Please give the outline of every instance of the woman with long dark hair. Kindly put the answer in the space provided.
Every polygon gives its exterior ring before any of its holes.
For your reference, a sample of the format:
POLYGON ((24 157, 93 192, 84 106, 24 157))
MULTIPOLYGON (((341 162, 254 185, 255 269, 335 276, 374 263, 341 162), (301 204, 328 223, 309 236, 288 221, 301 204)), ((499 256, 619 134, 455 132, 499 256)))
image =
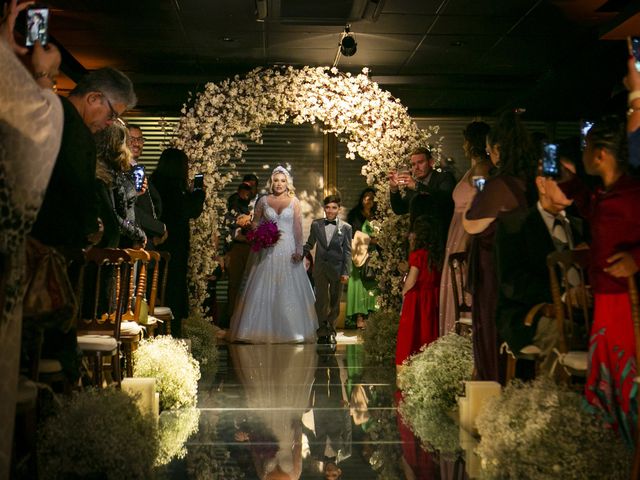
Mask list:
POLYGON ((422 206, 430 206, 423 211, 429 212, 419 216, 413 222, 409 238, 410 252, 408 261, 410 268, 406 278, 402 293, 404 297, 399 325, 396 352, 396 366, 399 367, 410 356, 418 352, 422 346, 435 341, 438 337, 438 314, 439 290, 445 245, 444 230, 440 224, 440 217, 434 214, 434 201, 427 195, 422 206))
POLYGON ((576 176, 560 186, 567 196, 574 199, 581 215, 589 222, 591 233, 589 278, 594 296, 594 312, 589 345, 589 368, 585 389, 586 399, 592 408, 608 425, 617 430, 630 447, 636 439, 637 416, 636 349, 628 282, 638 273, 640 265, 640 219, 637 214, 640 203, 640 180, 628 175, 628 157, 627 134, 622 123, 617 119, 605 119, 594 124, 587 134, 583 158, 586 173, 600 178, 603 185, 592 191, 576 176))
POLYGON ((165 299, 174 316, 171 326, 171 331, 174 336, 181 337, 181 321, 188 316, 189 311, 187 282, 188 262, 190 251, 190 231, 189 220, 198 217, 202 212, 206 193, 201 189, 190 189, 188 175, 188 156, 182 151, 175 148, 167 148, 161 155, 156 169, 151 178, 162 199, 163 209, 160 220, 166 225, 168 234, 167 241, 161 245, 160 250, 168 251, 171 255, 165 299))
POLYGON ((454 303, 457 301, 454 297, 451 277, 448 268, 448 258, 451 253, 463 252, 467 251, 469 240, 469 235, 464 229, 462 222, 462 217, 470 205, 477 192, 484 184, 491 168, 491 162, 486 151, 486 137, 490 129, 489 125, 483 122, 470 122, 463 131, 464 138, 463 149, 471 164, 471 168, 466 172, 456 186, 452 194, 455 207, 453 216, 449 227, 440 288, 440 308, 439 312, 440 318, 440 335, 444 335, 454 329, 456 320, 454 303))
POLYGON ((537 159, 536 150, 528 132, 515 112, 507 112, 500 117, 487 136, 486 146, 492 162, 496 167, 496 173, 486 180, 483 190, 477 194, 463 219, 464 228, 472 237, 470 250, 469 271, 469 281, 472 291, 472 333, 476 379, 481 380, 501 381, 501 377, 498 362, 498 341, 495 316, 498 289, 493 250, 496 222, 499 217, 509 212, 525 208, 529 205, 528 196, 536 192, 532 187, 537 159))
MULTIPOLYGON (((375 280, 364 280, 361 275, 361 268, 352 262, 351 274, 348 281, 346 314, 347 320, 347 326, 364 329, 366 320, 370 312, 377 310, 377 289, 375 280)), ((377 210, 375 199, 375 188, 366 188, 360 195, 357 205, 351 209, 347 217, 348 223, 352 226, 354 237, 358 231, 363 233, 362 238, 369 237, 369 251, 375 249, 375 239, 374 230, 370 223, 377 210)))

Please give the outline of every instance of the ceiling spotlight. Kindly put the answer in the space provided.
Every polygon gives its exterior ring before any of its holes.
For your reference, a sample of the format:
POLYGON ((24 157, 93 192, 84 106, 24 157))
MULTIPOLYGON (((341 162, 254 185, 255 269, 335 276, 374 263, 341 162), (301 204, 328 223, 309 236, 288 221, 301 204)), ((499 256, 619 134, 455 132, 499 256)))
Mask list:
POLYGON ((350 31, 350 25, 346 25, 340 44, 340 53, 347 57, 353 56, 357 50, 357 43, 354 36, 350 31))

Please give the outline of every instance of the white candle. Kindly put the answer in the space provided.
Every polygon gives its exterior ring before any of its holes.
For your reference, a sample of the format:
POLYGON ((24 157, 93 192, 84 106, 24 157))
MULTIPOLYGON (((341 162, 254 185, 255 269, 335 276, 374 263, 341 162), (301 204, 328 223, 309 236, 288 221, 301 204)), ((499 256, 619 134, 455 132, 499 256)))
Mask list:
POLYGON ((121 383, 122 392, 123 391, 136 398, 136 402, 140 410, 144 414, 149 414, 153 413, 153 409, 155 389, 155 378, 150 378, 134 377, 132 378, 124 378, 121 383))
POLYGON ((480 478, 481 474, 481 460, 479 456, 472 449, 465 452, 465 469, 469 478, 472 479, 476 478, 480 478))
POLYGON ((464 450, 465 466, 466 471, 469 478, 479 478, 481 471, 481 462, 479 457, 474 453, 479 441, 460 425, 459 435, 461 448, 464 450))
POLYGON ((470 421, 471 431, 475 431, 476 426, 475 424, 478 416, 481 412, 487 400, 500 395, 501 391, 501 387, 499 383, 491 381, 467 381, 465 384, 465 390, 468 403, 468 408, 470 421))
POLYGON ((458 397, 459 417, 459 424, 464 430, 470 431, 471 427, 471 423, 469 413, 469 408, 468 399, 465 397, 458 397))
POLYGON ((158 420, 160 412, 160 405, 159 407, 160 399, 160 395, 157 391, 154 396, 153 410, 153 414, 155 419, 158 420))

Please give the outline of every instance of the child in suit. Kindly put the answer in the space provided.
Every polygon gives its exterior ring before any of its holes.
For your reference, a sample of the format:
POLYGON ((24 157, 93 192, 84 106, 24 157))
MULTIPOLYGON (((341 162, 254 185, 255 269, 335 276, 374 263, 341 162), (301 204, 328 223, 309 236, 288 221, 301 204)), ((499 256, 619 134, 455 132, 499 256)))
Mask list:
POLYGON ((325 219, 315 219, 311 225, 309 237, 304 247, 305 256, 316 245, 313 274, 316 296, 315 308, 318 316, 319 328, 317 332, 319 344, 335 344, 335 323, 339 313, 343 284, 347 283, 351 266, 351 252, 352 230, 351 226, 337 217, 340 208, 341 198, 337 195, 329 195, 324 200, 325 219))

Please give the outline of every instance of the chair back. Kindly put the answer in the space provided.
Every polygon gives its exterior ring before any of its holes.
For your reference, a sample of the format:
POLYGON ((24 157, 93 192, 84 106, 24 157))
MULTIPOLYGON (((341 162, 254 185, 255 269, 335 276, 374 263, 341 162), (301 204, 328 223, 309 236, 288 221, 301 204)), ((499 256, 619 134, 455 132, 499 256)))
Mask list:
POLYGON ((150 263, 148 271, 148 279, 150 275, 151 281, 148 301, 149 309, 149 313, 153 314, 157 300, 159 275, 160 268, 161 256, 159 252, 155 251, 148 251, 150 258, 150 263))
POLYGON ((85 266, 79 293, 80 308, 76 324, 78 335, 109 335, 119 340, 123 308, 127 297, 127 292, 129 269, 131 258, 126 251, 118 249, 105 249, 93 247, 85 251, 85 266))
POLYGON ((451 253, 448 258, 448 264, 454 297, 454 309, 457 322, 465 314, 471 315, 471 304, 470 297, 467 292, 468 253, 464 251, 461 252, 451 253))
POLYGON ((150 259, 149 253, 142 249, 125 249, 130 258, 130 263, 128 285, 128 294, 126 307, 122 317, 122 320, 139 322, 142 303, 146 298, 147 276, 147 269, 150 259))
POLYGON ((158 290, 157 294, 156 303, 154 306, 166 306, 165 301, 165 297, 168 275, 169 271, 168 269, 169 263, 171 259, 171 253, 164 251, 157 252, 160 254, 161 260, 158 264, 158 271, 160 275, 158 286, 158 290))
POLYGON ((568 250, 552 252, 548 255, 547 259, 552 297, 559 336, 559 349, 561 353, 565 353, 569 350, 565 332, 573 334, 574 317, 579 311, 582 315, 585 323, 586 334, 590 329, 593 303, 587 273, 589 265, 590 252, 587 248, 578 250, 568 250))

